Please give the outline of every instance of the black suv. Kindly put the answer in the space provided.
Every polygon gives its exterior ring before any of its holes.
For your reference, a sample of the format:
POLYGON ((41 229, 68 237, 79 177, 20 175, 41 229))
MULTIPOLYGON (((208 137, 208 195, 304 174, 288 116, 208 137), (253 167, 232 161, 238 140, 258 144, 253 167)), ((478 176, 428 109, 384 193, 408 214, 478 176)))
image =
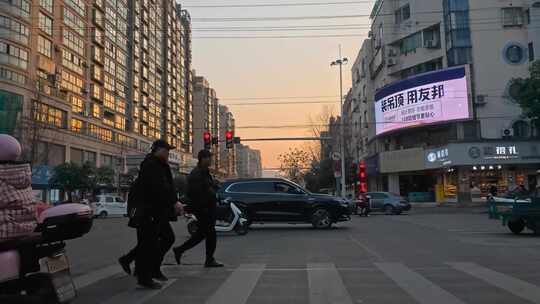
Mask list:
POLYGON ((244 179, 230 180, 222 184, 218 194, 219 200, 224 203, 231 202, 235 203, 247 216, 249 223, 260 222, 310 223, 316 228, 329 228, 333 223, 349 220, 352 208, 348 202, 340 198, 322 194, 312 194, 293 182, 283 179, 258 178, 260 179, 244 179))

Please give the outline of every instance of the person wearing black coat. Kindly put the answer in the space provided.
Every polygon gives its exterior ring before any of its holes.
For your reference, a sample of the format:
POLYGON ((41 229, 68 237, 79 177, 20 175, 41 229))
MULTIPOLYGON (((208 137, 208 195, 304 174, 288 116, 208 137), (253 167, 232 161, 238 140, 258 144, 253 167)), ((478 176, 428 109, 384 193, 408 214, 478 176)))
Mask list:
POLYGON ((205 239, 206 241, 206 256, 205 267, 223 267, 223 265, 215 260, 214 255, 216 248, 217 239, 215 227, 216 221, 216 211, 217 205, 216 188, 217 184, 212 177, 209 170, 211 164, 212 154, 207 150, 201 150, 198 154, 198 163, 197 167, 193 169, 188 178, 187 197, 189 201, 189 207, 198 220, 199 228, 193 236, 183 244, 173 249, 177 264, 181 264, 181 258, 184 252, 194 247, 205 239))
POLYGON ((166 281, 167 279, 160 268, 165 255, 175 242, 175 236, 169 221, 176 221, 177 217, 174 207, 177 201, 171 170, 168 164, 169 150, 175 149, 163 140, 156 140, 152 146, 152 151, 141 164, 139 175, 136 182, 137 191, 140 196, 137 208, 141 210, 142 214, 140 222, 137 226, 137 246, 124 256, 119 259, 119 263, 126 272, 131 273, 130 264, 134 259, 136 263, 136 273, 139 285, 146 288, 161 288, 159 284, 153 280, 166 281))

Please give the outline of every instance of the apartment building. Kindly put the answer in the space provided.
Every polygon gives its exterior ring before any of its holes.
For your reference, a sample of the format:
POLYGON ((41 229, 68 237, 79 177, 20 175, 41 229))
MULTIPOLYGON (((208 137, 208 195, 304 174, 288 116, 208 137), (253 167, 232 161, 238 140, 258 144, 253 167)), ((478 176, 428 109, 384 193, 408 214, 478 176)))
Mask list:
MULTIPOLYGON (((182 57, 182 49, 191 49, 185 45, 189 19, 182 19, 173 0, 110 1, 98 0, 42 0, 38 1, 18 0, 1 0, 0 6, 0 110, 6 119, 0 127, 21 139, 25 159, 31 161, 36 171, 47 172, 62 162, 86 162, 114 167, 120 171, 125 171, 124 159, 130 155, 147 153, 153 140, 163 138, 180 148, 172 153, 173 163, 179 168, 192 157, 189 147, 189 101, 185 98, 189 90, 185 66, 186 56, 182 57)), ((38 187, 48 188, 46 178, 38 187)))
POLYGON ((246 145, 238 144, 236 150, 237 155, 236 160, 236 165, 238 173, 238 178, 258 178, 262 177, 262 165, 261 154, 259 150, 255 150, 246 145))
MULTIPOLYGON (((220 166, 221 170, 225 172, 226 176, 230 178, 235 177, 237 173, 235 164, 236 160, 236 145, 233 145, 232 149, 228 149, 225 142, 221 142, 219 149, 221 163, 220 166)), ((220 116, 219 125, 220 125, 219 129, 223 139, 226 141, 226 132, 231 132, 234 136, 235 130, 235 122, 234 115, 229 110, 227 106, 219 105, 219 118, 220 116)))
POLYGON ((519 77, 527 77, 530 63, 538 59, 538 26, 540 5, 538 1, 485 1, 451 0, 434 1, 380 0, 375 3, 371 16, 372 24, 368 39, 364 41, 352 69, 353 86, 352 90, 354 131, 353 141, 357 148, 356 162, 364 160, 369 179, 368 186, 371 190, 386 190, 404 195, 431 194, 433 199, 467 201, 471 200, 471 189, 485 195, 490 187, 495 186, 502 192, 520 185, 530 188, 535 187, 539 155, 538 128, 522 117, 520 108, 512 97, 511 79, 519 77))

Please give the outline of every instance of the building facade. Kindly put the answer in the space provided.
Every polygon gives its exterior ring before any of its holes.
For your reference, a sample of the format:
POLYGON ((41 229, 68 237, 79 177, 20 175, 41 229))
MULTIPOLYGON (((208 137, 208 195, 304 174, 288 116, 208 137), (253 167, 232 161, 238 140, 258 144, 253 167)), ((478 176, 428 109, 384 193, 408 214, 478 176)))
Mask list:
MULTIPOLYGON (((113 166, 119 171, 125 171, 125 159, 128 155, 148 153, 152 140, 163 138, 179 148, 172 153, 179 169, 192 156, 188 136, 190 132, 188 91, 186 70, 181 50, 191 48, 185 45, 185 26, 182 22, 173 0, 112 1, 96 0, 48 0, 34 1, 22 0, 17 1, 0 1, 0 110, 5 119, 0 127, 19 138, 23 146, 25 159, 32 162, 36 171, 43 172, 42 176, 48 176, 52 167, 64 162, 90 162, 98 166, 113 166)), ((33 186, 48 188, 46 178, 33 186)))
POLYGON ((538 39, 539 1, 471 1, 467 0, 419 1, 390 1, 378 0, 371 14, 372 24, 368 39, 364 41, 352 69, 353 89, 353 119, 355 127, 353 141, 358 148, 355 160, 365 160, 369 190, 383 190, 426 199, 467 202, 471 200, 471 191, 486 195, 490 187, 496 186, 502 193, 523 184, 526 188, 536 187, 536 171, 539 167, 539 129, 522 117, 522 111, 513 98, 511 79, 527 76, 530 63, 537 59, 538 39))
POLYGON ((258 178, 262 177, 262 167, 261 154, 259 150, 255 150, 246 145, 238 144, 236 150, 237 157, 236 158, 236 164, 238 176, 240 178, 258 178))
MULTIPOLYGON (((225 172, 226 176, 231 178, 237 176, 236 167, 236 145, 233 144, 232 148, 228 149, 225 142, 220 142, 220 146, 219 149, 221 164, 220 166, 221 170, 225 172)), ((221 134, 224 141, 226 141, 226 132, 232 132, 233 136, 235 132, 235 122, 233 114, 229 110, 227 106, 220 105, 219 107, 220 125, 219 129, 221 134)))

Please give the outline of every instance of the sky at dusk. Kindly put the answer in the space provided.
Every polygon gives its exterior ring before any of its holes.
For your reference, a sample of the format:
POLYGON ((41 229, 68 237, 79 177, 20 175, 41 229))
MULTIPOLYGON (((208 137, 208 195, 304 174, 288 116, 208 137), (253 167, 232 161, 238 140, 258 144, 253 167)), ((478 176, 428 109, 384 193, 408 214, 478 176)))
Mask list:
MULTIPOLYGON (((339 102, 338 69, 330 66, 330 62, 338 58, 338 45, 342 44, 343 56, 350 58, 350 64, 344 67, 344 95, 351 86, 351 65, 368 31, 369 17, 330 19, 235 22, 207 22, 199 18, 221 18, 325 16, 369 14, 374 1, 359 1, 353 4, 347 4, 323 6, 232 8, 198 8, 189 6, 212 5, 324 2, 320 0, 256 0, 212 0, 182 1, 181 4, 191 12, 193 31, 193 55, 194 67, 198 75, 205 76, 216 91, 221 103, 229 106, 236 119, 237 135, 243 138, 298 137, 310 136, 309 117, 321 113, 324 107, 332 106, 335 113, 339 113, 339 102), (350 24, 365 25, 360 29, 334 30, 301 30, 242 32, 229 30, 223 31, 223 27, 235 27, 235 30, 244 30, 248 27, 274 27, 347 25, 350 24), (204 39, 200 37, 233 36, 282 36, 335 35, 356 34, 356 37, 265 39, 220 39, 216 38, 204 39), (232 105, 242 103, 313 101, 336 102, 329 104, 258 105, 254 106, 232 105), (204 28, 221 29, 221 31, 203 31, 204 28), (315 98, 291 98, 289 97, 326 96, 315 98), (270 97, 286 97, 281 99, 261 99, 270 97), (293 124, 295 128, 282 128, 293 124), (255 126, 258 128, 242 128, 255 126)), ((247 143, 250 147, 261 150, 264 168, 279 168, 278 156, 292 147, 301 146, 303 142, 253 142, 247 143)))

